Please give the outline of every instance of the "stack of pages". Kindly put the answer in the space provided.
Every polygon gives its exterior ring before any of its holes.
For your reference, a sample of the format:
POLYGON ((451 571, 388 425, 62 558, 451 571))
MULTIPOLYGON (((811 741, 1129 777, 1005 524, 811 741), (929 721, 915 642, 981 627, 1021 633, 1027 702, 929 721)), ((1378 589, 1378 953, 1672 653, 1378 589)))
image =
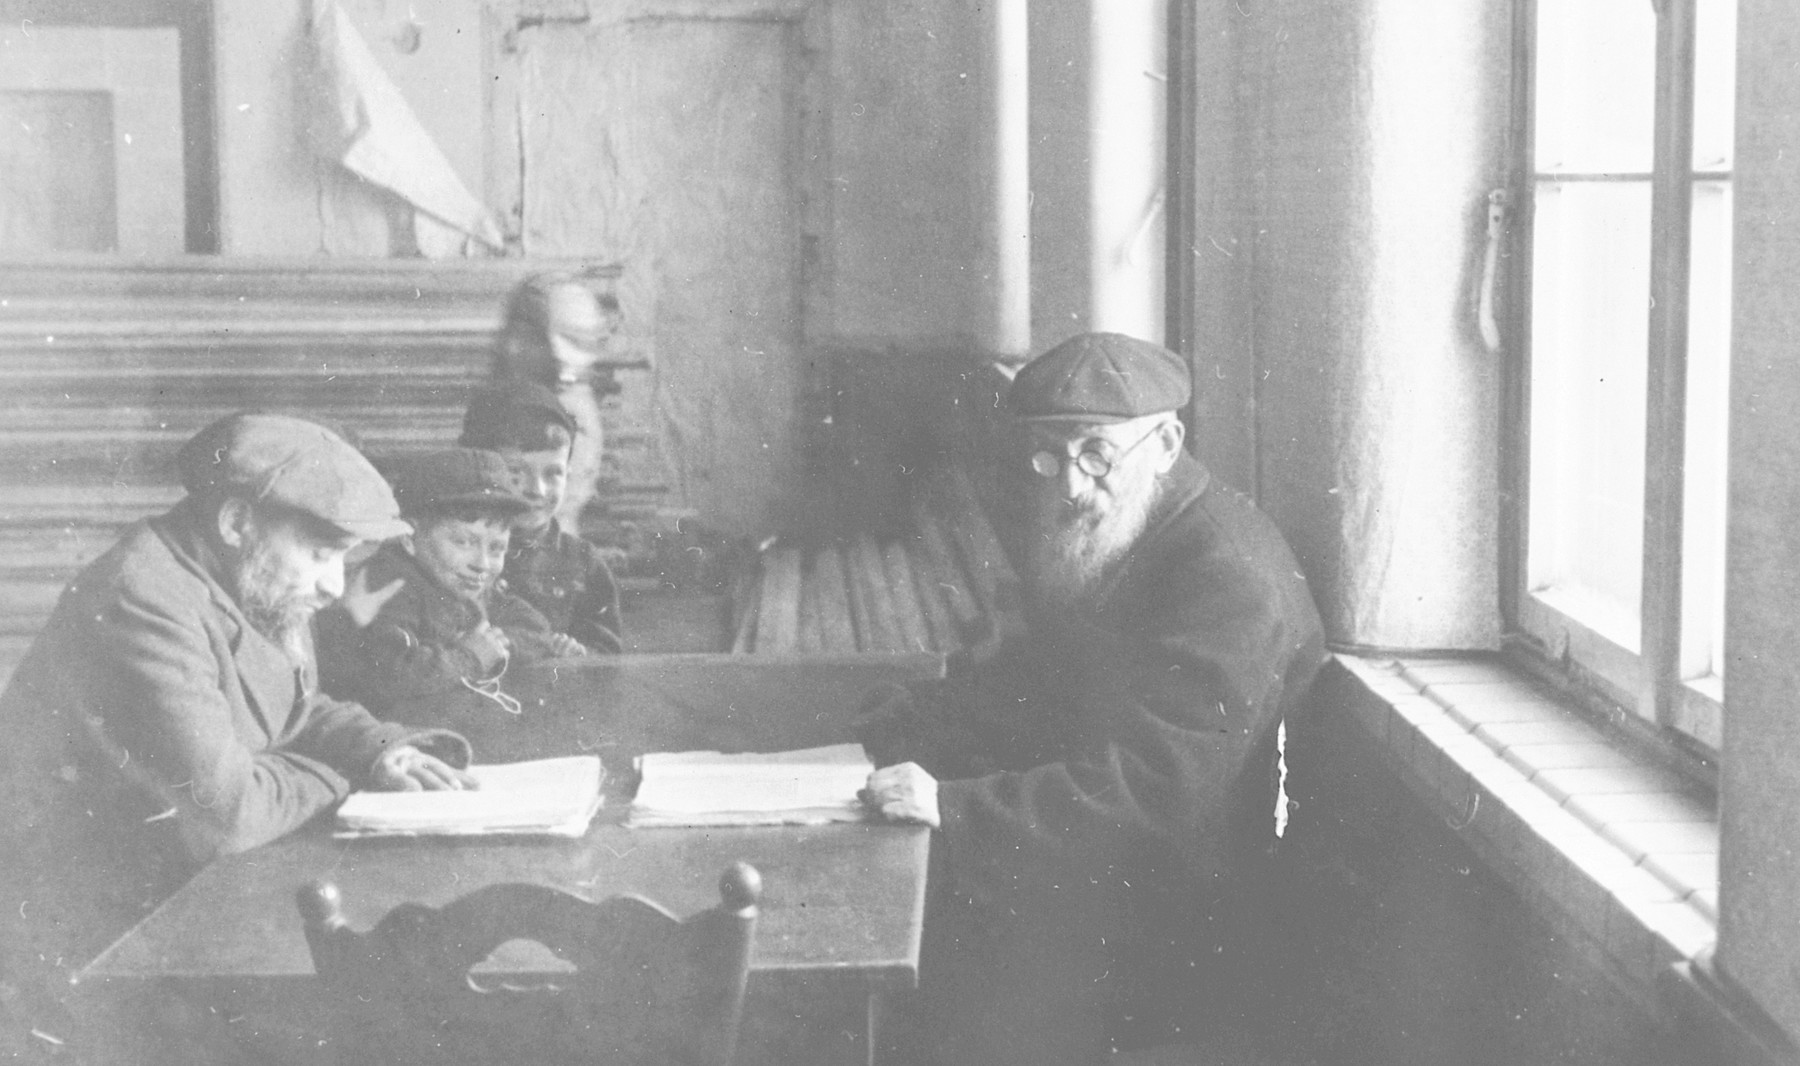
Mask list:
POLYGON ((542 835, 580 837, 604 802, 600 789, 605 775, 599 757, 590 755, 468 767, 481 786, 475 790, 415 792, 356 792, 346 799, 338 811, 336 837, 411 835, 542 835))
POLYGON ((632 827, 770 825, 793 824, 807 825, 864 820, 866 811, 858 796, 874 767, 860 745, 854 743, 779 753, 724 755, 713 751, 646 754, 636 760, 642 778, 625 824, 632 827))

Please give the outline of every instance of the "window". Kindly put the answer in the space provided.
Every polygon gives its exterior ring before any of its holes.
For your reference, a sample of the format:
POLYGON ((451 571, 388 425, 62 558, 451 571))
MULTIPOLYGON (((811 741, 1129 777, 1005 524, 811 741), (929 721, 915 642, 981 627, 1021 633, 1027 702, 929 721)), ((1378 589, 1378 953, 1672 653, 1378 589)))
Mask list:
POLYGON ((1512 590, 1513 622, 1526 641, 1597 684, 1607 697, 1715 749, 1719 745, 1723 623, 1732 156, 1736 0, 1525 0, 1526 42, 1523 218, 1528 250, 1522 258, 1527 369, 1522 374, 1516 539, 1520 556, 1512 590))

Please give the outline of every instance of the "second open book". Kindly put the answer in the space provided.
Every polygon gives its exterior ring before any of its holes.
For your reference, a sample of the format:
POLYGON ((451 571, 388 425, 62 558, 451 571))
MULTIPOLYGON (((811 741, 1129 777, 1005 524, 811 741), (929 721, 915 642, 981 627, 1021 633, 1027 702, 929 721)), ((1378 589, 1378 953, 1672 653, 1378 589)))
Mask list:
POLYGON ((358 792, 351 795, 338 810, 337 837, 440 835, 483 835, 582 836, 601 805, 604 770, 598 757, 590 755, 544 759, 514 763, 469 766, 480 788, 466 791, 358 792))
POLYGON ((642 778, 625 823, 630 827, 822 824, 863 820, 866 811, 858 796, 874 767, 861 746, 855 743, 776 753, 726 754, 713 751, 644 754, 636 760, 642 778))

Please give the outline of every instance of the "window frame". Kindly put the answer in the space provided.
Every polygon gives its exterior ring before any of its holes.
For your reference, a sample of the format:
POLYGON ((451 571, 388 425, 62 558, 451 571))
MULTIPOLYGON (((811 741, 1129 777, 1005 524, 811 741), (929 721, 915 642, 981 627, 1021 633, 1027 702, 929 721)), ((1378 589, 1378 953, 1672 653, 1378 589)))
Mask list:
POLYGON ((1681 678, 1684 483, 1692 210, 1695 184, 1711 174, 1693 168, 1697 0, 1649 0, 1656 17, 1656 60, 1646 396, 1643 550, 1638 652, 1626 648, 1560 610, 1529 587, 1533 241, 1537 173, 1535 104, 1538 51, 1536 37, 1540 0, 1518 0, 1513 9, 1514 65, 1510 198, 1515 208, 1507 289, 1515 296, 1509 317, 1518 357, 1508 360, 1504 383, 1500 584, 1506 649, 1514 660, 1599 712, 1616 727, 1662 753, 1669 761, 1704 781, 1714 780, 1723 716, 1718 675, 1689 680, 1681 678))

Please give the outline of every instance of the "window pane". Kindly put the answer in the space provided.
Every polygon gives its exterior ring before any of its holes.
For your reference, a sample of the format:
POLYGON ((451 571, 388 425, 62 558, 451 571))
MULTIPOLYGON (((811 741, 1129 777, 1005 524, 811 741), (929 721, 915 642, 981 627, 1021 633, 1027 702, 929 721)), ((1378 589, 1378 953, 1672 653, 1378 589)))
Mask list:
POLYGON ((1696 25, 1694 168, 1703 171, 1731 170, 1734 114, 1737 0, 1697 0, 1696 25))
POLYGON ((1681 677, 1692 678, 1723 673, 1724 604, 1731 267, 1730 247, 1732 202, 1729 182, 1695 182, 1693 201, 1692 250, 1689 305, 1683 539, 1683 580, 1681 677))
POLYGON ((1655 71, 1655 18, 1651 0, 1541 0, 1537 5, 1536 108, 1535 167, 1538 172, 1646 173, 1652 168, 1655 71))
POLYGON ((0 91, 0 247, 10 255, 68 251, 117 252, 118 246, 114 108, 112 95, 97 91, 0 91))
POLYGON ((1638 649, 1641 587, 1650 221, 1650 182, 1539 182, 1535 202, 1531 352, 1529 588, 1556 590, 1559 602, 1578 604, 1579 620, 1625 648, 1638 649))

